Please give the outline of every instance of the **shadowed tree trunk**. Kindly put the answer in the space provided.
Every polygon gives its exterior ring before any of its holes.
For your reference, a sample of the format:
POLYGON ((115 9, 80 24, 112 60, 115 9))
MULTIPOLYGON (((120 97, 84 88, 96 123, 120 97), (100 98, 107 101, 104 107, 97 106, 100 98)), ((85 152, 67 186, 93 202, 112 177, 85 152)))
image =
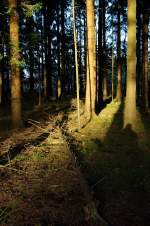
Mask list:
POLYGON ((118 16, 118 20, 117 23, 118 21, 117 36, 117 55, 118 59, 117 66, 117 75, 118 73, 117 80, 117 95, 116 97, 118 101, 121 101, 122 97, 122 74, 121 59, 121 38, 120 34, 121 28, 120 21, 121 23, 120 18, 120 8, 121 10, 119 3, 118 4, 118 13, 117 18, 118 16))
POLYGON ((149 106, 148 99, 148 28, 149 18, 145 9, 144 8, 143 19, 143 43, 142 41, 143 45, 142 55, 142 62, 143 60, 142 65, 142 106, 144 111, 148 111, 149 106))
POLYGON ((2 76, 2 72, 1 61, 0 63, 0 105, 2 102, 2 85, 3 81, 2 76))
POLYGON ((50 98, 48 97, 52 96, 52 75, 51 68, 52 62, 51 57, 52 59, 51 52, 51 23, 52 23, 51 19, 51 15, 50 6, 44 5, 44 24, 45 42, 45 62, 44 79, 44 94, 45 98, 50 98))
POLYGON ((64 7, 65 9, 65 4, 64 0, 61 0, 61 58, 62 62, 60 63, 62 63, 61 78, 61 97, 64 97, 66 94, 66 80, 65 69, 66 63, 65 56, 66 58, 65 49, 65 12, 63 11, 65 11, 64 7))
POLYGON ((60 30, 59 32, 60 27, 60 23, 59 8, 59 3, 57 6, 57 50, 58 64, 58 69, 57 84, 57 92, 56 90, 57 94, 56 95, 58 99, 60 98, 61 94, 61 85, 60 78, 61 74, 60 65, 60 30))
POLYGON ((21 125, 21 82, 19 64, 20 57, 19 50, 19 29, 18 24, 19 18, 17 10, 17 0, 8 0, 10 11, 10 44, 11 42, 10 48, 10 52, 11 60, 10 58, 11 74, 11 113, 12 123, 14 127, 17 127, 21 125))
POLYGON ((33 19, 32 17, 28 19, 27 24, 28 29, 27 29, 29 33, 29 61, 30 59, 29 64, 30 80, 29 79, 30 85, 30 90, 31 94, 33 94, 34 88, 34 75, 33 77, 34 71, 34 51, 32 39, 32 35, 31 35, 33 31, 33 19))
POLYGON ((102 62, 103 66, 103 96, 105 99, 108 95, 107 90, 107 75, 106 60, 106 28, 105 15, 106 11, 105 0, 102 0, 102 23, 103 39, 103 64, 102 62))
POLYGON ((103 100, 103 81, 102 66, 102 57, 103 59, 102 52, 102 0, 99 0, 99 21, 98 36, 98 104, 102 104, 103 100))
POLYGON ((141 83, 142 77, 141 79, 142 75, 141 77, 142 72, 141 61, 141 38, 142 30, 141 15, 141 7, 142 9, 140 2, 140 0, 136 1, 138 2, 137 7, 137 16, 138 14, 137 19, 137 44, 136 48, 137 58, 137 81, 136 79, 137 85, 137 101, 140 105, 141 103, 141 83))
POLYGON ((3 82, 2 67, 2 60, 4 59, 1 59, 3 56, 2 51, 3 51, 2 36, 2 22, 1 24, 2 19, 0 15, 0 104, 2 103, 2 96, 3 90, 2 92, 3 86, 3 82))

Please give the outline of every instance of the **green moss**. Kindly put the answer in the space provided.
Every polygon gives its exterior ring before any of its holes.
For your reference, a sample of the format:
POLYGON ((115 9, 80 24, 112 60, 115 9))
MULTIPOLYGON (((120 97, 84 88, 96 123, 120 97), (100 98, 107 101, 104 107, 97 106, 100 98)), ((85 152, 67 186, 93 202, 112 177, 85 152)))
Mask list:
POLYGON ((29 156, 24 153, 22 153, 18 154, 15 158, 15 160, 21 161, 25 161, 29 160, 29 156))

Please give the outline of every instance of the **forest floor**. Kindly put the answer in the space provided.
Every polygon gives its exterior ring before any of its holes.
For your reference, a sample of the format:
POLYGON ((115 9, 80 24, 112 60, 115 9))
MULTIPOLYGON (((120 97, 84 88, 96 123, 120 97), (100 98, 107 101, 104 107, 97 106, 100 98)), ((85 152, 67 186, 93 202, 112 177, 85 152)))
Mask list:
POLYGON ((150 225, 150 117, 143 113, 137 120, 137 127, 136 131, 133 130, 132 125, 128 125, 123 129, 123 106, 116 102, 106 105, 108 106, 84 128, 81 130, 80 134, 75 132, 72 137, 72 141, 78 142, 78 156, 82 167, 82 171, 92 190, 98 203, 100 215, 106 220, 110 226, 146 226, 150 225))
POLYGON ((71 152, 67 141, 62 131, 64 121, 64 113, 66 108, 68 113, 68 103, 62 105, 56 106, 50 106, 43 109, 37 109, 28 115, 29 118, 26 123, 28 127, 14 130, 8 130, 6 134, 1 131, 0 156, 0 225, 3 226, 85 226, 108 226, 99 215, 91 192, 81 172, 75 155, 71 152))
POLYGON ((75 110, 75 102, 73 101, 70 106, 69 102, 52 105, 43 109, 37 109, 25 116, 27 127, 19 130, 9 130, 5 133, 0 130, 0 181, 1 185, 0 200, 0 221, 2 226, 56 226, 82 226, 86 225, 95 226, 103 226, 107 224, 99 217, 101 216, 105 219, 109 226, 148 226, 150 221, 150 120, 149 116, 143 114, 139 120, 139 126, 135 132, 130 124, 123 130, 123 106, 115 102, 108 104, 104 110, 90 122, 86 125, 86 119, 83 114, 83 108, 81 108, 81 122, 83 126, 80 132, 77 132, 77 118, 75 110))

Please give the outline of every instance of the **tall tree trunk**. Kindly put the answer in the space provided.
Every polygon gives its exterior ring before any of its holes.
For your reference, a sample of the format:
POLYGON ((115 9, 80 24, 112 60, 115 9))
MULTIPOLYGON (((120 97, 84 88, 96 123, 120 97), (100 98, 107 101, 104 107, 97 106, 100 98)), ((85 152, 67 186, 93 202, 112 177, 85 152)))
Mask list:
POLYGON ((86 82, 87 68, 87 36, 86 29, 87 25, 86 20, 86 15, 84 15, 84 95, 86 92, 86 82))
POLYGON ((96 92, 96 38, 95 27, 94 8, 94 1, 88 0, 86 0, 86 4, 87 20, 87 62, 88 60, 87 66, 88 64, 87 71, 87 83, 86 102, 86 108, 87 112, 90 116, 91 117, 94 115, 95 111, 96 92))
POLYGON ((79 21, 80 25, 79 26, 79 35, 78 33, 79 39, 79 48, 78 46, 79 52, 79 69, 80 83, 80 93, 82 97, 83 95, 83 81, 82 66, 82 11, 80 11, 79 16, 80 23, 79 21))
MULTIPOLYGON (((3 82, 2 67, 2 60, 4 59, 0 59, 0 105, 2 102, 2 98, 3 90, 2 92, 3 86, 3 82)), ((0 58, 3 57, 3 52, 2 54, 3 50, 2 37, 2 18, 0 13, 0 58)))
POLYGON ((34 69, 34 51, 32 37, 32 33, 34 28, 33 25, 34 27, 33 22, 33 18, 31 17, 32 18, 28 18, 27 25, 26 24, 28 33, 29 50, 29 70, 30 76, 29 80, 30 88, 30 92, 33 93, 34 87, 34 75, 33 77, 34 69))
POLYGON ((136 47, 137 59, 137 78, 136 82, 137 86, 137 101, 140 105, 141 101, 141 85, 142 77, 141 79, 142 75, 141 77, 142 72, 141 61, 142 61, 141 58, 141 35, 142 31, 141 16, 141 8, 140 1, 138 0, 137 3, 138 3, 137 6, 137 16, 138 14, 137 19, 137 43, 136 47))
POLYGON ((38 106, 41 106, 42 102, 42 87, 41 89, 42 85, 42 81, 41 70, 42 69, 41 65, 42 67, 41 62, 41 58, 42 58, 40 50, 40 43, 39 45, 39 49, 38 53, 39 51, 38 58, 38 81, 39 79, 38 86, 39 86, 38 89, 38 106))
POLYGON ((103 96, 105 99, 108 95, 107 90, 107 71, 106 64, 104 66, 104 62, 106 63, 106 31, 105 16, 106 11, 105 4, 105 0, 102 0, 102 23, 103 39, 103 96))
POLYGON ((118 21, 117 36, 117 55, 118 59, 117 66, 117 75, 118 73, 117 80, 117 97, 116 97, 118 101, 121 101, 122 97, 122 73, 121 58, 121 39, 120 32, 121 34, 120 30, 121 32, 120 17, 120 6, 118 2, 118 13, 117 18, 118 16, 118 20, 117 23, 118 21))
POLYGON ((99 0, 99 20, 98 35, 98 105, 102 104, 103 100, 103 76, 102 69, 103 65, 102 60, 103 58, 102 49, 103 51, 102 46, 102 0, 99 0))
POLYGON ((61 95, 63 98, 66 94, 66 76, 65 71, 66 63, 65 56, 66 58, 65 49, 65 8, 64 10, 65 6, 64 0, 61 0, 61 56, 62 64, 61 79, 61 95))
POLYGON ((2 102, 2 91, 3 83, 2 72, 1 61, 0 64, 0 105, 2 102))
POLYGON ((48 97, 52 96, 52 81, 51 64, 51 57, 52 59, 51 52, 51 14, 50 10, 48 6, 44 5, 44 24, 45 42, 45 61, 44 84, 44 94, 45 98, 50 98, 48 97))
POLYGON ((12 116, 11 114, 12 119, 12 123, 14 127, 17 127, 21 125, 21 79, 19 66, 18 66, 20 58, 19 51, 19 28, 18 26, 19 18, 17 10, 17 0, 8 0, 9 6, 10 10, 11 8, 10 15, 10 41, 11 45, 10 50, 11 61, 10 59, 11 69, 11 110, 12 116))
POLYGON ((136 0, 128 0, 128 41, 127 60, 127 85, 125 106, 124 119, 124 127, 130 124, 131 125, 134 127, 135 126, 136 112, 136 0))
POLYGON ((111 81, 111 86, 112 100, 113 102, 114 96, 114 61, 115 63, 114 54, 114 20, 113 22, 114 18, 112 14, 112 63, 111 61, 112 65, 111 64, 112 68, 112 72, 111 81))
POLYGON ((143 16, 143 40, 142 44, 143 42, 142 57, 142 62, 143 60, 142 65, 142 106, 144 111, 148 111, 149 107, 148 98, 148 28, 149 18, 147 14, 146 9, 144 9, 143 16))
POLYGON ((32 46, 29 47, 29 52, 30 64, 29 68, 30 74, 30 81, 29 79, 30 83, 30 92, 33 93, 34 89, 34 75, 33 77, 34 69, 34 58, 33 53, 34 55, 32 46))
POLYGON ((59 3, 57 6, 57 56, 58 62, 57 66, 58 70, 57 83, 57 94, 56 94, 58 99, 60 98, 61 94, 61 85, 60 78, 61 74, 60 65, 60 30, 59 32, 60 27, 60 23, 59 8, 59 3))
POLYGON ((75 59, 76 75, 76 85, 77 101, 77 109, 78 125, 78 131, 80 131, 80 126, 81 128, 80 121, 80 104, 79 89, 79 80, 78 67, 78 63, 77 48, 77 43, 76 28, 76 24, 75 9, 75 0, 72 0, 72 7, 73 19, 73 23, 74 39, 74 43, 75 55, 75 59))

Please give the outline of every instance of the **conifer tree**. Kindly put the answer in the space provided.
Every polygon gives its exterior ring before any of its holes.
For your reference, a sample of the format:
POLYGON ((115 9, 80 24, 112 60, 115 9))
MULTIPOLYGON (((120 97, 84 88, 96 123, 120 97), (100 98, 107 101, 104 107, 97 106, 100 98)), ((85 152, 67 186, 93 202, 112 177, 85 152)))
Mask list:
POLYGON ((21 80, 19 64, 20 64, 19 42, 19 17, 17 9, 17 0, 8 0, 10 15, 9 25, 10 29, 10 56, 11 76, 11 113, 12 123, 14 127, 17 127, 21 125, 21 80))
POLYGON ((128 0, 128 40, 127 59, 127 81, 125 106, 124 119, 124 127, 129 124, 130 124, 134 127, 135 125, 136 113, 136 0, 131 0, 133 1, 128 0))
POLYGON ((87 72, 86 95, 86 110, 87 112, 90 116, 91 117, 94 115, 95 111, 96 93, 96 39, 95 24, 94 5, 94 1, 88 0, 86 0, 86 4, 87 22, 87 72))

